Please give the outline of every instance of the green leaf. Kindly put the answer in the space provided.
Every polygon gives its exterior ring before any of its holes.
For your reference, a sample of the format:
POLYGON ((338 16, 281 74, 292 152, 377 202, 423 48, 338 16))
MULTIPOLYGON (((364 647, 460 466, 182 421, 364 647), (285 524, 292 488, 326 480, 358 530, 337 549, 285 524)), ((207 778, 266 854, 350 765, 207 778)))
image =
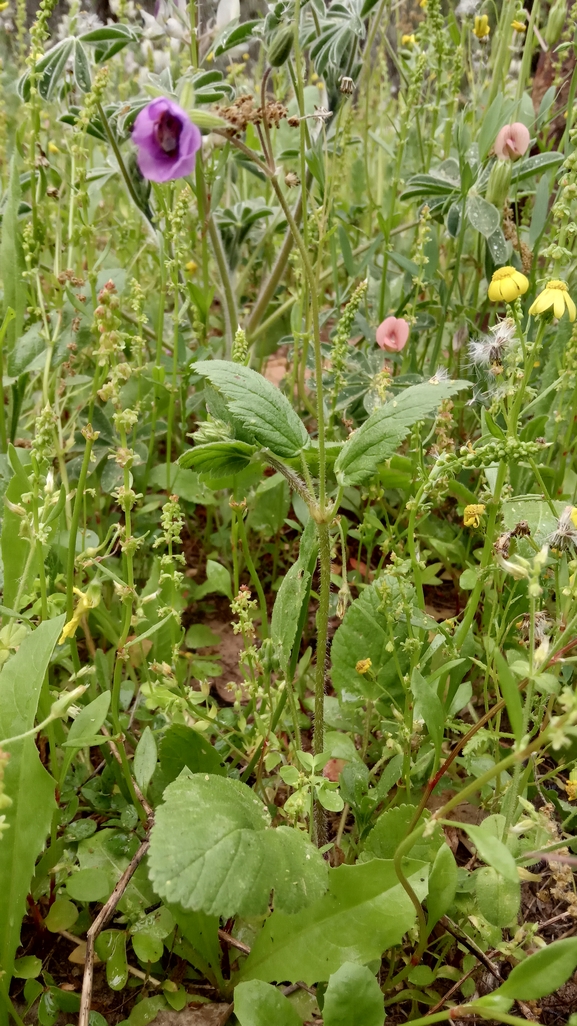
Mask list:
POLYGON ((515 165, 512 173, 511 184, 514 185, 529 178, 538 173, 557 167, 564 161, 565 157, 562 153, 555 151, 550 151, 527 157, 520 161, 515 165))
POLYGON ((442 843, 438 851, 429 876, 429 892, 427 901, 428 917, 428 925, 431 929, 448 910, 454 901, 458 877, 458 871, 456 862, 452 852, 446 843, 442 843))
POLYGON ((157 937, 143 931, 140 931, 132 936, 132 945, 136 955, 142 962, 156 962, 162 955, 164 948, 163 941, 157 937))
POLYGON ((374 975, 367 967, 346 961, 338 971, 330 976, 327 989, 324 996, 323 1015, 324 1026, 383 1026, 384 1016, 384 996, 374 975))
POLYGON ((159 1012, 166 1007, 166 1002, 164 997, 160 995, 156 995, 153 997, 145 997, 133 1006, 128 1018, 125 1022, 130 1026, 148 1026, 149 1023, 155 1020, 159 1012))
POLYGON ((485 113, 478 137, 478 142, 479 160, 484 161, 490 149, 494 144, 498 131, 501 126, 503 101, 503 96, 500 92, 495 98, 485 113))
POLYGON ((238 985, 234 990, 234 1008, 235 1014, 241 1026, 288 1026, 302 1026, 302 1020, 289 1000, 277 988, 258 980, 255 980, 238 985))
MULTIPOLYGON (((527 521, 534 541, 540 547, 546 542, 549 536, 557 528, 557 520, 549 506, 540 495, 523 495, 503 501, 503 519, 506 530, 513 530, 520 521, 527 521)), ((557 502, 557 507, 560 515, 565 505, 565 502, 557 502)))
POLYGON ((508 878, 491 866, 486 866, 479 869, 475 875, 476 894, 479 910, 485 919, 494 926, 501 928, 508 926, 518 914, 520 906, 520 881, 508 878))
MULTIPOLYGON (((23 600, 32 584, 37 571, 35 562, 29 559, 30 553, 30 541, 25 537, 20 536, 22 517, 6 505, 3 511, 0 541, 4 573, 3 600, 5 605, 15 609, 23 604, 23 600)), ((5 495, 8 501, 16 505, 21 505, 22 495, 30 491, 31 486, 17 456, 14 457, 22 474, 15 474, 8 484, 5 495)))
MULTIPOLYGON (((106 828, 99 831, 91 837, 80 842, 77 851, 81 870, 94 868, 105 871, 108 877, 108 895, 112 892, 113 888, 128 865, 138 846, 139 842, 136 836, 127 837, 125 833, 111 828, 106 828)), ((155 902, 155 896, 147 875, 146 859, 144 860, 134 874, 119 904, 120 911, 125 912, 129 911, 135 915, 155 902)))
POLYGON ((105 870, 94 868, 81 870, 71 875, 66 884, 67 891, 71 898, 84 902, 100 901, 108 898, 111 891, 109 876, 105 870))
POLYGON ((486 240, 491 257, 494 263, 498 265, 505 263, 509 257, 511 247, 510 243, 506 240, 501 227, 498 227, 486 240))
MULTIPOLYGON (((0 841, 0 963, 9 980, 12 973, 14 955, 20 941, 20 929, 37 857, 44 845, 56 805, 54 801, 54 782, 42 765, 34 739, 30 737, 6 746, 11 755, 4 774, 5 793, 12 799, 12 805, 3 811, 8 828, 0 841)), ((0 673, 0 742, 29 730, 33 727, 40 693, 50 658, 63 626, 65 616, 44 622, 23 640, 17 652, 7 662, 0 673)))
POLYGON ((271 638, 278 652, 283 670, 288 667, 296 634, 301 608, 309 592, 310 573, 295 562, 283 579, 276 598, 271 620, 271 638))
POLYGON ((164 794, 165 802, 157 809, 149 855, 149 874, 157 893, 169 902, 178 902, 185 908, 203 911, 210 915, 231 915, 254 916, 264 914, 269 906, 271 890, 275 891, 274 903, 277 908, 292 912, 316 899, 326 888, 327 867, 322 857, 301 832, 285 827, 269 829, 270 817, 265 808, 249 787, 237 780, 206 774, 193 775, 185 769, 178 779, 168 786, 164 794))
POLYGON ((482 860, 502 874, 506 879, 517 882, 519 878, 516 864, 512 854, 503 842, 492 833, 480 826, 466 824, 462 827, 468 834, 474 842, 478 855, 482 860))
POLYGON ((534 247, 542 233, 546 224, 549 211, 549 200, 551 192, 551 187, 548 175, 543 175, 539 181, 536 189, 532 215, 529 231, 529 246, 534 247))
POLYGON ((501 216, 496 207, 482 197, 474 194, 469 194, 466 205, 466 213, 471 226, 486 238, 491 237, 500 226, 501 216))
POLYGON ((8 353, 14 348, 16 341, 22 334, 27 291, 23 284, 23 274, 25 269, 21 238, 18 222, 18 212, 21 200, 20 178, 15 155, 13 155, 10 166, 10 176, 7 200, 3 210, 0 245, 0 270, 3 289, 3 307, 5 312, 9 307, 14 311, 15 317, 8 325, 6 331, 6 341, 8 353))
POLYGON ((232 600, 232 591, 231 578, 229 570, 214 560, 208 559, 206 566, 207 579, 203 584, 196 586, 193 592, 193 597, 195 601, 200 601, 205 595, 216 593, 223 594, 232 600))
POLYGON ((42 969, 42 960, 35 956, 26 956, 15 959, 13 974, 16 979, 34 979, 39 975, 42 969))
POLYGON ((416 717, 422 717, 435 747, 436 753, 440 754, 444 731, 445 717, 443 706, 435 690, 415 667, 411 679, 411 687, 415 700, 415 711, 416 717))
MULTIPOLYGON (((392 859, 399 845, 408 834, 408 829, 417 808, 412 805, 400 805, 383 812, 368 836, 364 849, 380 859, 392 859)), ((411 858, 421 861, 433 861, 440 843, 440 828, 437 827, 432 837, 420 838, 407 854, 411 858)))
POLYGON ((495 660, 498 676, 499 687, 505 702, 509 719, 516 741, 520 741, 523 735, 523 711, 520 693, 514 676, 506 660, 499 651, 495 651, 495 660))
POLYGON ((225 399, 230 413, 250 431, 258 443, 281 457, 293 457, 310 444, 309 436, 302 422, 285 396, 273 385, 262 376, 250 368, 220 360, 195 363, 195 371, 206 377, 225 399))
POLYGON ((80 711, 71 725, 66 742, 65 741, 63 747, 80 748, 90 745, 105 721, 110 704, 111 695, 110 691, 105 691, 80 711))
POLYGON ((58 897, 53 903, 44 921, 46 928, 51 932, 57 933, 63 930, 68 930, 76 921, 79 915, 77 907, 70 901, 63 897, 58 897))
POLYGON ((577 938, 573 937, 553 942, 542 948, 514 967, 506 981, 494 992, 512 999, 527 1001, 537 1000, 559 990, 571 976, 577 966, 577 938))
MULTIPOLYGON (((240 980, 260 979, 268 982, 304 980, 308 985, 327 979, 347 961, 363 964, 381 957, 384 950, 399 944, 403 936, 413 925, 416 915, 412 903, 398 881, 392 862, 375 859, 365 864, 343 865, 329 872, 329 892, 295 915, 287 915, 275 910, 257 937, 239 975, 240 980)), ((426 873, 418 863, 406 862, 405 871, 419 896, 423 898, 426 888, 426 873)))
POLYGON ((225 27, 215 43, 213 51, 215 57, 218 57, 230 49, 238 45, 248 42, 252 35, 254 28, 260 24, 260 19, 255 19, 244 22, 240 24, 231 23, 225 27))
POLYGON ((238 440, 220 441, 199 445, 183 453, 179 459, 179 465, 183 468, 195 467, 201 477, 215 480, 239 473, 248 466, 253 455, 257 451, 257 447, 238 440))
POLYGON ((185 637, 185 643, 187 647, 192 649, 210 647, 215 647, 221 645, 221 637, 213 632, 209 627, 203 624, 194 624, 188 630, 185 637))
MULTIPOLYGON (((181 457, 183 463, 176 462, 171 464, 170 473, 170 483, 169 490, 171 494, 175 494, 186 501, 204 505, 211 505, 216 501, 212 492, 204 482, 200 481, 199 475, 191 470, 185 468, 185 462, 188 452, 181 457)), ((161 490, 167 490, 167 469, 165 464, 161 464, 152 469, 148 482, 161 490)), ((190 450, 193 454, 196 450, 190 450)))
MULTIPOLYGON (((404 691, 398 677, 396 663, 390 649, 391 640, 396 641, 399 660, 402 672, 406 670, 408 662, 406 655, 398 648, 407 635, 406 623, 395 620, 392 632, 384 610, 379 583, 375 583, 363 590, 360 596, 349 606, 342 623, 335 634, 331 649, 333 685, 338 694, 351 693, 374 699, 383 698, 388 695, 398 702, 404 702, 404 691), (371 671, 377 681, 358 674, 355 669, 357 662, 370 657, 372 664, 371 671)), ((399 599, 398 583, 391 581, 388 603, 395 604, 399 599)))
POLYGON ((260 482, 256 490, 251 510, 247 519, 247 525, 251 530, 263 533, 265 537, 269 538, 280 531, 288 514, 290 505, 290 492, 288 484, 283 475, 277 473, 260 482))
POLYGON ((92 86, 90 70, 90 66, 86 52, 79 39, 76 39, 74 53, 74 75, 76 83, 82 92, 86 93, 90 92, 92 86))
POLYGON ((135 778, 141 790, 145 792, 156 768, 157 758, 157 747, 154 735, 149 726, 146 726, 140 738, 135 751, 133 765, 135 778))
POLYGON ((167 784, 176 779, 186 766, 193 773, 206 773, 220 775, 226 775, 221 757, 205 736, 184 724, 173 724, 164 734, 160 743, 160 765, 167 784))
POLYGON ((335 469, 339 485, 361 484, 368 480, 377 468, 378 464, 393 455, 414 424, 430 415, 442 401, 449 398, 457 392, 470 386, 470 382, 458 380, 454 381, 440 381, 436 384, 429 383, 410 386, 400 395, 373 412, 369 417, 344 445, 335 463, 335 469))

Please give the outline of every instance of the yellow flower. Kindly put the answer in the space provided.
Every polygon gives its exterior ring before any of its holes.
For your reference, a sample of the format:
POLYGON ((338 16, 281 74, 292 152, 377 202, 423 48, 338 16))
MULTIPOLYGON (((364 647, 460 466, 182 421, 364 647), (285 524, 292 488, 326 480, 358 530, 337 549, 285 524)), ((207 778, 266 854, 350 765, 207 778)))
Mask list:
POLYGON ((60 152, 57 146, 53 142, 49 142, 48 145, 48 152, 52 154, 57 154, 60 152))
POLYGON ((189 260, 185 265, 185 270, 190 274, 194 274, 198 267, 197 263, 193 260, 189 260))
POLYGON ((572 507, 570 515, 570 518, 574 526, 577 528, 577 507, 572 507))
POLYGON ((504 301, 510 303, 526 292, 529 286, 529 282, 525 275, 518 271, 513 266, 505 266, 495 271, 488 289, 488 297, 493 302, 497 302, 504 301))
POLYGON ((526 32, 526 25, 522 22, 518 20, 515 20, 511 23, 511 27, 516 31, 522 33, 526 32))
POLYGON ((561 280, 550 280, 543 291, 539 294, 530 308, 529 313, 533 316, 543 313, 552 308, 554 315, 558 319, 562 317, 566 309, 568 312, 570 321, 573 322, 577 315, 577 310, 574 302, 569 294, 567 284, 561 280))
POLYGON ((4 2, 0 3, 0 12, 4 11, 5 10, 9 7, 9 4, 8 0, 4 0, 4 2))
POLYGON ((422 9, 426 9, 428 5, 428 0, 419 0, 419 5, 422 9))
POLYGON ((569 801, 573 801, 577 800, 577 780, 569 779, 564 785, 566 790, 569 801))
POLYGON ((82 620, 90 610, 98 605, 100 601, 100 589, 98 585, 93 582, 88 586, 86 593, 75 587, 73 592, 80 598, 70 620, 64 626, 58 644, 61 645, 69 638, 74 637, 76 631, 82 620))
POLYGON ((472 504, 465 507, 463 519, 463 523, 465 527, 471 527, 478 528, 480 524, 480 519, 485 510, 485 505, 481 504, 472 504))
POLYGON ((414 34, 404 34, 401 39, 402 45, 414 45, 416 41, 416 38, 414 34))
POLYGON ((370 670, 372 666, 372 662, 370 658, 366 658, 357 662, 356 667, 356 672, 362 675, 366 674, 370 670))
POLYGON ((488 36, 490 32, 489 20, 487 15, 482 15, 480 16, 475 16, 473 32, 477 38, 482 39, 488 36))

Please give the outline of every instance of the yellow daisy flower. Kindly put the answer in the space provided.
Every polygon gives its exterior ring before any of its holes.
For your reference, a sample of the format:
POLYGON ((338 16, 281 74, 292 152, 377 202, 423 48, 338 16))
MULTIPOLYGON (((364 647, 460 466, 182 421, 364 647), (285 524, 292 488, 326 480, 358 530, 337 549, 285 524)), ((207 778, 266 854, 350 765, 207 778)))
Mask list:
POLYGON ((489 20, 487 15, 482 15, 480 16, 475 16, 473 32, 477 38, 482 39, 488 36, 490 32, 489 20))
POLYGON ((511 23, 511 27, 516 31, 522 33, 526 33, 526 25, 522 22, 518 20, 515 20, 511 23))
POLYGON ((463 523, 465 527, 471 527, 478 528, 480 524, 480 519, 485 511, 485 505, 481 504, 472 504, 465 507, 463 519, 463 523))
POLYGON ((539 294, 530 308, 529 313, 533 316, 541 314, 552 308, 554 315, 558 319, 562 317, 566 309, 568 312, 570 321, 574 322, 577 315, 577 310, 574 302, 569 294, 567 284, 561 280, 550 280, 543 291, 539 294))
POLYGON ((529 286, 528 280, 526 276, 511 266, 506 266, 496 270, 493 275, 488 291, 488 297, 493 302, 497 302, 504 301, 510 303, 526 292, 529 286))
POLYGON ((401 41, 402 45, 414 45, 416 41, 416 38, 414 34, 406 34, 402 36, 401 41))

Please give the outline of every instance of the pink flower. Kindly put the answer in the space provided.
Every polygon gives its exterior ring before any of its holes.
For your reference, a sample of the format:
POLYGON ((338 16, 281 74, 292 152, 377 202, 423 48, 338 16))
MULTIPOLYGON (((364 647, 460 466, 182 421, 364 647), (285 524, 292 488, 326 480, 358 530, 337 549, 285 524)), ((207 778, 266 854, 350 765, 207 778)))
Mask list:
POLYGON ((495 154, 499 159, 506 160, 515 160, 524 155, 529 146, 530 140, 530 135, 529 131, 525 125, 519 122, 516 122, 510 125, 506 125, 499 131, 494 144, 494 150, 495 154))
POLYGON ((410 328, 409 324, 405 319, 389 316, 377 327, 376 340, 380 348, 390 352, 400 352, 406 344, 409 336, 410 328))

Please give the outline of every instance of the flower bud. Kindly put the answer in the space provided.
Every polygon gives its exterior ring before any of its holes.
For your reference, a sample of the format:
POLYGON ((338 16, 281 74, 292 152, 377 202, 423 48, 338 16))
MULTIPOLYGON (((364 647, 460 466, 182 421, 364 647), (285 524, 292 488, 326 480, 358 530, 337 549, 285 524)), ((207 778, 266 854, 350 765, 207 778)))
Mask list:
POLYGON ((491 170, 486 192, 486 200, 496 206, 500 211, 507 199, 511 180, 512 170, 512 163, 508 160, 497 160, 491 170))
POLYGON ((282 66, 287 60, 292 50, 294 39, 294 35, 293 28, 288 26, 279 28, 273 37, 268 50, 268 61, 271 66, 277 68, 282 66))
POLYGON ((558 41, 561 35, 567 20, 567 0, 557 0, 550 9, 548 20, 545 29, 544 36, 545 40, 549 47, 554 46, 558 41))

